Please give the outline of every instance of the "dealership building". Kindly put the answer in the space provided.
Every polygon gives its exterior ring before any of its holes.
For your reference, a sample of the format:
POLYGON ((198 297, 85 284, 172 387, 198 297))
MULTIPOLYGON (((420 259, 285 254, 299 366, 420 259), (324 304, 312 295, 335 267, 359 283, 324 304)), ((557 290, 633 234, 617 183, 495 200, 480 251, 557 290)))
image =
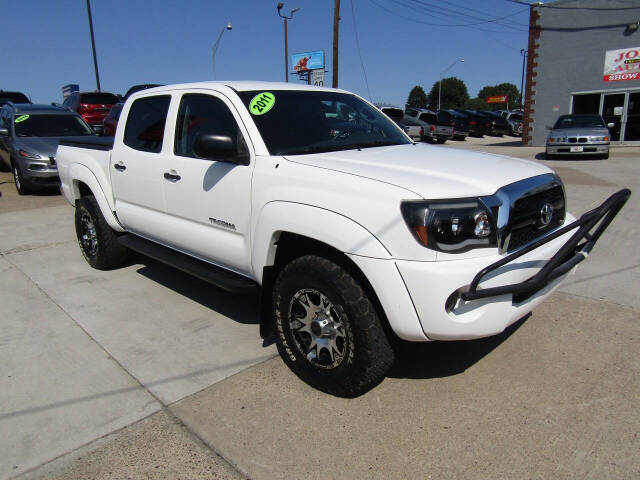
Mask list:
POLYGON ((546 127, 554 124, 559 115, 570 113, 593 113, 602 115, 606 123, 614 123, 611 133, 611 144, 640 144, 640 0, 561 0, 550 2, 531 4, 526 78, 523 144, 541 146, 545 144, 548 131, 546 127))

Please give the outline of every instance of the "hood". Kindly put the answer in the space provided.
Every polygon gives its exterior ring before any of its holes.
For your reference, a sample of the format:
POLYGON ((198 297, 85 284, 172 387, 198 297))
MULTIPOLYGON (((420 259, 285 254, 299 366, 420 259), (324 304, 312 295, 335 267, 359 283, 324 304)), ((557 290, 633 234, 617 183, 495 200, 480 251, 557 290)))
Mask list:
POLYGON ((550 135, 555 136, 561 136, 565 137, 574 136, 609 136, 610 134, 609 129, 604 127, 594 128, 586 128, 576 128, 554 129, 551 130, 550 135))
POLYGON ((93 138, 92 134, 85 136, 75 136, 53 137, 16 137, 16 141, 14 143, 14 148, 19 149, 23 149, 32 153, 38 154, 44 157, 48 157, 55 156, 59 141, 64 140, 85 140, 90 137, 93 138))
POLYGON ((285 156, 286 160, 310 166, 328 169, 392 184, 411 191, 426 199, 459 198, 493 194, 498 188, 526 178, 554 172, 548 168, 535 162, 492 154, 441 147, 418 143, 386 147, 380 147, 305 155, 285 156))

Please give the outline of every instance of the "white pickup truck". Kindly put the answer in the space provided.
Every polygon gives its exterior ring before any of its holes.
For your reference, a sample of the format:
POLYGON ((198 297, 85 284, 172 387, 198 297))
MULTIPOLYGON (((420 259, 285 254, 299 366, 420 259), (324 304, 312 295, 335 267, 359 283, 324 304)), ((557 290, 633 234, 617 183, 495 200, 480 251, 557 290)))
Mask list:
POLYGON ((535 162, 415 143, 381 111, 358 96, 345 91, 280 83, 244 82, 207 82, 159 87, 134 94, 125 103, 115 136, 82 142, 62 142, 56 153, 63 194, 75 208, 75 224, 81 252, 92 267, 105 270, 120 265, 132 249, 174 266, 231 292, 261 294, 261 336, 275 335, 278 349, 285 362, 301 379, 326 392, 350 398, 377 385, 394 361, 393 339, 417 341, 472 339, 498 334, 542 302, 587 254, 631 193, 623 189, 577 220, 566 212, 563 182, 548 168, 535 162))

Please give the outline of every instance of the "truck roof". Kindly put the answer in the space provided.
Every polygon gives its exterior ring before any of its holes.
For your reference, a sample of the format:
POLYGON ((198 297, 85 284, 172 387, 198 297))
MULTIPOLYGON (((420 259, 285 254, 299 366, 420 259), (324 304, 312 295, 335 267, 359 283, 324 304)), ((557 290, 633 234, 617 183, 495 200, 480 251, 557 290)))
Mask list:
POLYGON ((277 82, 255 81, 206 81, 204 82, 198 82, 167 85, 145 90, 136 93, 146 94, 153 92, 158 92, 177 89, 191 89, 198 88, 211 89, 223 87, 228 87, 236 91, 288 90, 329 91, 344 93, 351 93, 344 90, 325 87, 319 87, 311 85, 293 83, 277 82))

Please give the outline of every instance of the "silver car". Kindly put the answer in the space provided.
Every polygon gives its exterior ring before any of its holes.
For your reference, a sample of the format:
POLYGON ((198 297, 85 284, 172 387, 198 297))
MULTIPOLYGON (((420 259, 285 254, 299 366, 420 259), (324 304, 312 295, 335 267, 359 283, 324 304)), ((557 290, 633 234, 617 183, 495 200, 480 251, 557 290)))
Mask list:
POLYGON ((13 172, 15 184, 19 194, 24 195, 51 185, 57 185, 59 181, 55 157, 58 144, 61 139, 84 138, 95 135, 90 126, 76 113, 59 106, 8 103, 0 109, 0 169, 13 172))
POLYGON ((560 116, 553 127, 547 127, 550 131, 546 144, 546 157, 551 159, 555 156, 578 155, 598 156, 605 159, 609 158, 610 133, 609 128, 614 127, 612 123, 606 125, 600 115, 590 114, 572 114, 560 116))

